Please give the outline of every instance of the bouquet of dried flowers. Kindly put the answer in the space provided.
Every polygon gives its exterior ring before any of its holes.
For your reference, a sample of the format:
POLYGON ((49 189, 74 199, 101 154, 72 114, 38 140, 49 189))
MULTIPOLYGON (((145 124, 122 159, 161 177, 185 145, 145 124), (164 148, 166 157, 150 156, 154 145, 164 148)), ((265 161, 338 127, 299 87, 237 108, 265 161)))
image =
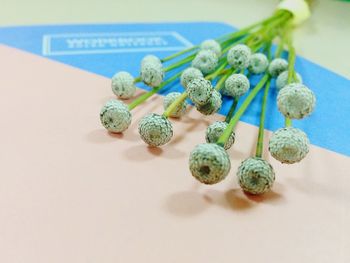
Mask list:
POLYGON ((172 92, 164 97, 164 114, 149 113, 140 120, 138 128, 141 139, 150 146, 159 147, 169 142, 173 136, 171 118, 182 118, 190 102, 201 114, 208 115, 216 113, 221 108, 223 95, 231 98, 231 107, 224 121, 217 121, 209 125, 204 136, 206 142, 195 147, 189 155, 189 169, 194 178, 205 184, 215 184, 225 179, 231 168, 230 157, 227 151, 235 142, 235 126, 259 92, 263 92, 259 130, 255 155, 245 159, 237 169, 238 182, 244 191, 253 194, 262 194, 270 190, 275 180, 275 173, 272 166, 262 157, 264 136, 264 127, 268 94, 271 89, 271 79, 275 78, 278 91, 277 107, 285 119, 285 126, 274 132, 269 142, 269 152, 277 160, 283 163, 291 164, 301 161, 309 152, 309 141, 307 135, 301 130, 293 127, 292 120, 305 118, 313 112, 315 105, 315 94, 302 83, 302 76, 294 68, 296 55, 292 42, 292 29, 309 16, 309 5, 303 0, 284 0, 270 17, 245 28, 218 38, 205 40, 200 44, 161 59, 153 55, 147 55, 141 60, 140 75, 136 78, 127 72, 117 72, 112 79, 112 91, 120 100, 115 99, 108 101, 102 108, 100 115, 102 125, 109 131, 115 133, 125 132, 132 120, 132 110, 140 105, 152 96, 177 80, 181 82, 183 92, 172 92), (133 98, 137 82, 142 82, 151 87, 150 91, 144 93, 127 105, 121 100, 133 98), (259 83, 251 88, 250 75, 261 75, 259 83), (281 57, 284 48, 288 50, 288 60, 281 57), (238 103, 246 92, 248 94, 237 108, 238 103), (279 43, 275 49, 272 44, 276 39, 279 43), (181 72, 171 73, 180 68, 181 72))

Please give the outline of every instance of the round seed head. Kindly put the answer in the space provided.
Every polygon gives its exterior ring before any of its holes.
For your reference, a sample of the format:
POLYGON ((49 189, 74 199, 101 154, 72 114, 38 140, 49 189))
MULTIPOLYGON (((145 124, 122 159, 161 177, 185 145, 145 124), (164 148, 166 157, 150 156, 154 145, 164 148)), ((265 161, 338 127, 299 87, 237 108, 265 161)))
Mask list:
POLYGON ((217 66, 218 64, 218 58, 214 52, 210 50, 200 50, 195 57, 192 62, 192 67, 194 67, 198 69, 204 74, 208 74, 213 72, 217 66))
POLYGON ((308 88, 302 84, 297 83, 293 83, 286 86, 279 91, 277 98, 277 103, 279 111, 287 118, 296 119, 301 119, 309 115, 313 112, 315 106, 316 100, 314 93, 308 88))
MULTIPOLYGON (((278 75, 278 76, 276 80, 276 86, 278 90, 282 89, 284 87, 288 84, 288 70, 287 70, 278 75)), ((300 74, 298 73, 296 73, 297 83, 302 83, 302 78, 300 74)))
POLYGON ((152 113, 145 116, 140 120, 138 130, 141 137, 144 142, 151 146, 160 146, 165 144, 170 141, 173 135, 173 129, 171 124, 169 120, 165 117, 157 114, 152 113))
POLYGON ((274 58, 270 63, 268 69, 269 73, 272 77, 276 77, 284 71, 288 69, 288 63, 285 59, 279 58, 274 58))
POLYGON ((260 74, 266 71, 267 68, 269 64, 268 60, 265 54, 261 53, 256 53, 252 55, 251 55, 248 68, 251 73, 256 74, 260 74))
MULTIPOLYGON (((216 143, 227 127, 229 125, 225 122, 221 121, 217 121, 208 126, 207 130, 206 131, 206 142, 209 143, 216 143)), ((235 134, 236 133, 232 132, 227 142, 225 143, 224 148, 226 150, 230 148, 233 144, 235 140, 235 134)))
POLYGON ((158 64, 160 66, 162 66, 162 62, 161 61, 157 56, 153 55, 147 55, 142 59, 141 64, 142 67, 145 64, 151 63, 158 64))
POLYGON ((306 156, 309 151, 309 141, 307 136, 304 132, 299 129, 291 127, 285 127, 287 128, 282 128, 274 132, 269 142, 269 150, 272 156, 277 160, 284 163, 292 164, 300 161, 306 156))
POLYGON ((229 96, 235 97, 239 97, 243 95, 248 91, 250 87, 250 83, 247 77, 243 74, 232 74, 225 82, 225 84, 224 93, 228 95, 229 96))
POLYGON ((222 103, 221 94, 217 91, 213 89, 210 97, 207 103, 203 105, 195 105, 198 111, 205 115, 210 115, 216 113, 221 107, 222 103))
POLYGON ((129 126, 130 125, 132 116, 126 105, 120 101, 113 99, 107 102, 102 108, 100 112, 100 120, 103 126, 109 131, 115 133, 120 133, 126 130, 129 126))
POLYGON ((197 105, 202 105, 206 104, 209 100, 213 89, 211 82, 203 78, 197 78, 199 79, 194 79, 190 82, 188 83, 187 88, 188 97, 197 105))
POLYGON ((155 87, 159 86, 162 82, 164 78, 164 72, 162 66, 155 62, 148 62, 143 64, 142 63, 141 69, 141 73, 140 73, 142 81, 147 85, 151 87, 155 87))
POLYGON ((115 74, 112 78, 112 90, 115 95, 122 99, 127 99, 131 98, 134 94, 136 90, 136 88, 134 84, 134 79, 132 75, 127 72, 123 71, 115 74))
POLYGON ((221 53, 221 47, 219 43, 216 40, 212 39, 208 39, 208 40, 203 41, 200 46, 200 49, 203 50, 210 50, 214 52, 217 57, 220 57, 221 53))
POLYGON ((197 145, 191 153, 189 159, 189 167, 192 174, 197 180, 205 184, 213 184, 217 183, 221 181, 226 177, 230 170, 231 166, 229 157, 225 150, 221 147, 216 144, 212 143, 206 143, 197 145))
POLYGON ((252 194, 262 194, 268 191, 272 188, 275 178, 275 174, 272 166, 268 162, 261 158, 256 157, 252 157, 243 161, 239 167, 237 173, 238 180, 241 187, 245 192, 252 194))
POLYGON ((201 78, 203 78, 203 76, 202 72, 198 69, 193 67, 188 67, 190 68, 185 69, 181 75, 180 79, 182 86, 186 89, 189 82, 190 82, 194 79, 201 78))
POLYGON ((228 63, 234 68, 237 69, 244 69, 248 67, 249 65, 250 58, 251 54, 251 49, 246 45, 242 44, 238 44, 233 47, 228 51, 227 58, 228 63))
MULTIPOLYGON (((185 112, 188 104, 185 99, 181 104, 177 105, 170 115, 170 117, 173 117, 177 118, 181 117, 185 112)), ((177 92, 171 92, 164 97, 163 105, 165 110, 180 96, 181 96, 181 93, 177 92)))

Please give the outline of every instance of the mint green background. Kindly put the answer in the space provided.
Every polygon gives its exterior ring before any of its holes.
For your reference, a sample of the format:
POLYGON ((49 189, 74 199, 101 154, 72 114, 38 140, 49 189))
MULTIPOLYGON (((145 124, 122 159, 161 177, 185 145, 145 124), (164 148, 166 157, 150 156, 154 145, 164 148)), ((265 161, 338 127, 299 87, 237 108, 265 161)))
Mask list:
MULTIPOLYGON (((267 16, 273 11, 279 1, 275 0, 167 0, 38 0, 0 0, 0 26, 69 23, 93 23, 116 22, 146 22, 179 21, 222 21, 238 27, 242 27, 267 16)), ((332 0, 314 0, 313 15, 302 27, 296 30, 295 37, 295 45, 299 54, 350 79, 350 3, 332 0)))

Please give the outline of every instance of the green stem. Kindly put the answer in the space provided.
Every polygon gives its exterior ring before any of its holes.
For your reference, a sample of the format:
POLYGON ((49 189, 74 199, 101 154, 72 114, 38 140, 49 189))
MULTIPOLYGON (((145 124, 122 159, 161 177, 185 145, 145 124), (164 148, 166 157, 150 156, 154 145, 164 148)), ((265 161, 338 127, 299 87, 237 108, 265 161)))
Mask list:
POLYGON ((193 61, 191 60, 195 57, 195 53, 194 55, 189 56, 169 66, 165 68, 164 67, 164 72, 168 72, 185 64, 191 61, 193 61))
POLYGON ((263 148, 264 130, 265 121, 266 113, 266 108, 267 104, 268 94, 270 87, 270 80, 268 80, 266 84, 264 93, 263 97, 261 113, 260 117, 260 121, 258 137, 256 149, 256 157, 262 157, 263 148))
MULTIPOLYGON (((296 55, 295 50, 292 44, 292 39, 291 32, 287 32, 289 33, 288 41, 287 42, 289 54, 288 57, 288 77, 287 82, 288 84, 292 83, 293 79, 296 81, 295 64, 296 55)), ((290 118, 286 117, 285 120, 285 127, 291 127, 292 125, 292 121, 290 118)))
POLYGON ((268 80, 270 75, 266 74, 265 74, 263 78, 260 81, 252 90, 234 115, 230 121, 227 127, 223 133, 220 137, 217 142, 217 144, 222 146, 225 145, 237 123, 248 107, 252 101, 268 80))
POLYGON ((292 120, 289 118, 285 118, 285 127, 291 127, 292 125, 292 120))
POLYGON ((232 74, 234 70, 232 68, 231 70, 226 73, 226 74, 222 76, 216 84, 215 86, 215 90, 220 91, 224 85, 224 84, 228 77, 232 74))
POLYGON ((161 62, 163 62, 163 63, 173 59, 184 54, 194 50, 198 48, 198 46, 193 46, 191 47, 186 49, 178 52, 162 59, 161 58, 161 62))
POLYGON ((225 122, 228 123, 229 123, 234 113, 238 103, 239 98, 237 97, 235 97, 232 102, 232 104, 230 109, 227 115, 226 114, 225 122))
POLYGON ((128 105, 128 109, 131 110, 133 109, 144 102, 153 95, 159 91, 165 86, 174 81, 180 76, 182 72, 179 72, 165 81, 159 86, 154 88, 147 92, 143 94, 137 98, 132 102, 128 105))
MULTIPOLYGON (((218 42, 222 42, 222 44, 223 44, 236 38, 243 36, 248 33, 255 28, 269 23, 279 18, 283 15, 285 15, 281 12, 277 12, 270 17, 266 19, 264 19, 258 22, 253 24, 233 33, 230 33, 220 37, 216 39, 218 42)), ((162 59, 161 60, 162 62, 166 62, 184 54, 185 54, 199 48, 199 45, 197 45, 178 52, 162 59)))
POLYGON ((174 102, 170 104, 166 110, 164 111, 163 116, 167 118, 169 117, 171 113, 175 110, 176 107, 180 104, 186 99, 188 94, 186 93, 188 92, 183 92, 174 102))

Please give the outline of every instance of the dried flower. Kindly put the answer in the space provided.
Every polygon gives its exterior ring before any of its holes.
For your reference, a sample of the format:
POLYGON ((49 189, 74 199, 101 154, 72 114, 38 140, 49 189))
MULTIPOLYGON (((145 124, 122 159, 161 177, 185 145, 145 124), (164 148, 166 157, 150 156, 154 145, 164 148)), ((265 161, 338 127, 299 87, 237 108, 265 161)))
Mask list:
POLYGON ((228 63, 234 68, 237 69, 243 69, 248 68, 251 55, 251 49, 246 45, 242 44, 238 44, 233 47, 228 51, 227 58, 228 63))
POLYGON ((213 89, 210 97, 209 98, 208 102, 203 105, 199 105, 197 104, 195 105, 198 111, 205 115, 210 115, 215 113, 221 108, 222 102, 221 95, 217 90, 213 89))
MULTIPOLYGON (((228 124, 225 122, 221 121, 217 121, 208 126, 208 127, 206 131, 206 142, 209 143, 216 143, 221 135, 222 135, 228 124)), ((224 148, 226 150, 230 148, 234 143, 235 139, 235 134, 236 133, 232 132, 227 142, 225 143, 224 148)))
POLYGON ((258 157, 252 157, 243 161, 239 167, 237 173, 239 183, 242 189, 246 192, 253 194, 262 194, 268 191, 272 188, 275 178, 273 167, 269 163, 263 159, 258 157))
POLYGON ((122 99, 127 99, 131 98, 134 94, 136 90, 136 88, 134 84, 134 77, 130 74, 128 72, 123 71, 116 73, 112 78, 112 90, 115 95, 122 99))
POLYGON ((220 146, 216 144, 212 143, 206 143, 197 145, 191 153, 189 159, 189 167, 192 174, 197 180, 205 184, 213 184, 217 183, 221 181, 226 177, 230 170, 231 166, 229 157, 225 150, 220 146))
MULTIPOLYGON (((185 99, 183 102, 176 106, 176 108, 171 112, 170 117, 180 118, 186 111, 186 109, 188 104, 185 99)), ((171 92, 164 97, 163 104, 165 111, 180 95, 181 97, 181 93, 177 92, 171 92)))
POLYGON ((209 100, 213 89, 211 82, 203 78, 197 78, 199 79, 194 79, 190 82, 188 83, 187 88, 188 97, 197 105, 202 105, 206 104, 209 100))
POLYGON ((203 50, 210 50, 214 52, 217 57, 220 57, 221 53, 221 47, 219 43, 216 40, 212 39, 208 39, 208 40, 203 41, 200 46, 200 49, 203 50))
POLYGON ((100 119, 103 126, 109 131, 115 133, 120 133, 126 130, 129 126, 130 125, 132 116, 128 108, 123 102, 113 99, 107 102, 102 108, 100 112, 100 119))
POLYGON ((144 142, 151 146, 160 146, 165 144, 170 141, 173 135, 173 129, 171 124, 169 120, 164 116, 152 113, 145 116, 140 120, 138 129, 141 137, 144 142))
POLYGON ((309 141, 307 135, 301 130, 296 128, 290 127, 285 127, 287 128, 282 128, 274 132, 269 142, 269 150, 272 156, 276 159, 283 163, 287 163, 290 164, 298 162, 302 160, 306 156, 309 151, 309 141))
POLYGON ((208 74, 213 72, 217 66, 218 64, 218 58, 214 52, 210 50, 200 50, 195 57, 192 62, 192 67, 199 69, 203 74, 208 74))
POLYGON ((250 83, 247 77, 243 74, 233 74, 225 81, 224 94, 230 96, 235 97, 239 97, 243 95, 248 91, 250 87, 250 83))
POLYGON ((301 119, 309 115, 313 112, 315 106, 316 100, 314 93, 308 88, 302 84, 297 83, 293 83, 286 86, 279 91, 277 98, 278 109, 285 117, 293 119, 301 119))
POLYGON ((280 58, 274 58, 270 63, 268 69, 269 73, 272 77, 276 77, 284 71, 287 70, 288 66, 288 62, 284 59, 280 58))
POLYGON ((260 74, 266 71, 267 67, 268 69, 269 62, 266 55, 262 53, 256 53, 251 55, 248 68, 249 71, 254 74, 260 74))
POLYGON ((182 86, 186 89, 189 82, 190 82, 194 79, 201 78, 203 78, 203 73, 198 69, 193 67, 189 67, 182 72, 180 80, 182 86))
MULTIPOLYGON (((276 80, 276 86, 278 90, 282 89, 284 87, 288 84, 288 70, 287 70, 278 75, 278 76, 276 80)), ((300 74, 298 73, 296 73, 297 83, 302 83, 302 78, 300 74)))

